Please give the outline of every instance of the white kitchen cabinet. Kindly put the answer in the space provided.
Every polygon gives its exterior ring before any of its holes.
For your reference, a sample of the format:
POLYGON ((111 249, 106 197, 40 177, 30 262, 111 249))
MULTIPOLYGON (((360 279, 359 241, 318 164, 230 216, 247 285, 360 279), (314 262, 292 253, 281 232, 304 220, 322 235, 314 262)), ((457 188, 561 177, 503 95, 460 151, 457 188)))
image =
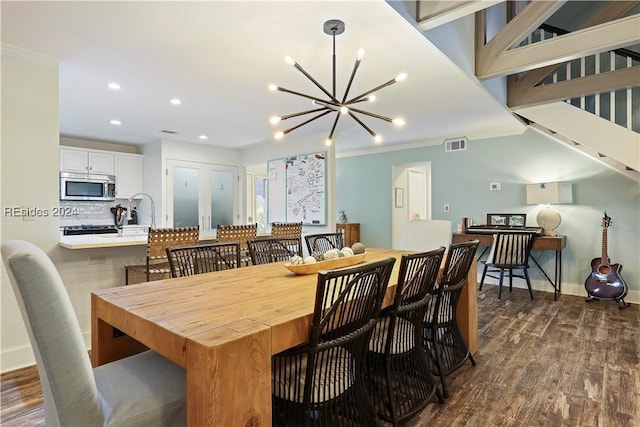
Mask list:
POLYGON ((116 199, 127 199, 134 195, 143 191, 143 156, 135 154, 118 154, 114 154, 115 158, 116 192, 116 199))
POLYGON ((114 168, 114 154, 107 152, 95 151, 80 149, 60 148, 60 171, 71 172, 87 173, 106 174, 113 175, 115 171, 114 168))

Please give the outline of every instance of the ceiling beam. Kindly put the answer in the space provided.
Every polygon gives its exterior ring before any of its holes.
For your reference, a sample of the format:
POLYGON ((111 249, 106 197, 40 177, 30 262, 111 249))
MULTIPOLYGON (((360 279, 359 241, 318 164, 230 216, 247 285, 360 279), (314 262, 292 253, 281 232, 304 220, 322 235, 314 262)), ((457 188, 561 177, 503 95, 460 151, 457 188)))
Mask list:
MULTIPOLYGON (((557 2, 535 1, 530 3, 517 15, 496 35, 487 43, 479 47, 476 52, 476 76, 481 79, 491 71, 493 63, 510 48, 521 41, 537 28, 566 2, 566 0, 557 2)), ((483 33, 482 42, 485 37, 483 33)))
POLYGON ((634 15, 581 30, 562 36, 509 50, 497 55, 491 63, 486 63, 483 69, 476 68, 476 75, 480 80, 525 71, 574 59, 631 45, 640 41, 640 14, 634 15))
POLYGON ((640 72, 638 67, 629 68, 601 73, 551 84, 547 84, 531 88, 525 92, 515 93, 511 91, 508 92, 508 104, 510 108, 516 108, 550 102, 566 100, 570 98, 579 97, 596 93, 619 90, 628 88, 640 85, 640 72))
POLYGON ((422 31, 426 31, 436 27, 474 13, 504 1, 505 0, 473 0, 447 1, 419 0, 417 3, 417 18, 418 26, 422 31))
MULTIPOLYGON (((530 70, 521 75, 516 76, 512 75, 508 76, 508 107, 520 106, 524 106, 525 93, 530 90, 541 81, 556 71, 560 67, 567 63, 565 62, 556 64, 530 70), (512 100, 515 104, 511 104, 512 100)), ((617 19, 628 12, 640 2, 638 1, 616 1, 610 3, 599 13, 582 26, 581 28, 587 28, 617 19)), ((572 95, 572 97, 581 95, 572 95)))

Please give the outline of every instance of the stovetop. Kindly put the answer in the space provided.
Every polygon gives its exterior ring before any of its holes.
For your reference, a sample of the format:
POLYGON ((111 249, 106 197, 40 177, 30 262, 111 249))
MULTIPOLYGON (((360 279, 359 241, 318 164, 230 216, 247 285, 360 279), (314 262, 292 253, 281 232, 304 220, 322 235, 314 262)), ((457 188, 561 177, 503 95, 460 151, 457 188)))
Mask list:
POLYGON ((67 226, 63 228, 63 235, 75 235, 98 234, 104 234, 117 233, 118 231, 115 225, 80 225, 76 226, 67 226))

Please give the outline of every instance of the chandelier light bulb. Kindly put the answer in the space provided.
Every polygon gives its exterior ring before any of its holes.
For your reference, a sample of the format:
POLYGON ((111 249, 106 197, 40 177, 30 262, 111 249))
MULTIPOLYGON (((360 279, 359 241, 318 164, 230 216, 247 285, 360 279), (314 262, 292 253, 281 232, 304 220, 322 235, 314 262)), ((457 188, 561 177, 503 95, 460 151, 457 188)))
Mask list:
POLYGON ((346 114, 350 111, 349 110, 346 106, 342 106, 340 109, 340 111, 342 114, 346 114))
POLYGON ((286 63, 290 65, 295 65, 295 62, 292 57, 287 55, 285 58, 284 57, 286 63))
POLYGON ((284 134, 282 131, 278 131, 280 132, 275 133, 274 138, 277 140, 279 140, 283 138, 284 134))
POLYGON ((332 140, 329 138, 328 137, 325 141, 325 145, 327 146, 331 146, 332 144, 332 140))
POLYGON ((396 82, 400 82, 406 79, 407 75, 406 73, 400 73, 395 79, 396 82))
POLYGON ((371 95, 368 97, 368 101, 370 102, 374 102, 376 101, 376 97, 375 95, 371 95))
POLYGON ((364 56, 365 52, 363 48, 360 48, 358 51, 357 56, 357 60, 362 60, 362 59, 364 56))
POLYGON ((404 120, 405 119, 399 118, 394 118, 392 121, 393 124, 397 126, 404 126, 406 124, 404 120))
POLYGON ((380 143, 382 142, 382 138, 381 135, 377 134, 373 138, 376 143, 380 143))
POLYGON ((279 116, 272 116, 269 121, 270 121, 271 124, 276 124, 280 122, 281 121, 281 117, 279 116))
POLYGON ((277 91, 278 87, 277 85, 273 84, 269 84, 268 89, 269 87, 269 90, 273 91, 277 91))

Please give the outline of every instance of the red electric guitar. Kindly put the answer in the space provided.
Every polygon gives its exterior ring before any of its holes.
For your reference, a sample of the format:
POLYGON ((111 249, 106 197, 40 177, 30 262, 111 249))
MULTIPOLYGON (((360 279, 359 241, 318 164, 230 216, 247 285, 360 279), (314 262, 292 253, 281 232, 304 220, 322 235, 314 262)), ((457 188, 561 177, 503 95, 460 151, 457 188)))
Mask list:
POLYGON ((591 261, 592 272, 585 281, 585 288, 589 297, 588 302, 593 299, 621 301, 624 304, 619 308, 624 308, 630 305, 623 300, 627 294, 628 290, 626 283, 619 274, 622 268, 621 264, 610 264, 610 260, 607 254, 607 229, 611 225, 612 221, 605 211, 602 223, 602 256, 591 261))

